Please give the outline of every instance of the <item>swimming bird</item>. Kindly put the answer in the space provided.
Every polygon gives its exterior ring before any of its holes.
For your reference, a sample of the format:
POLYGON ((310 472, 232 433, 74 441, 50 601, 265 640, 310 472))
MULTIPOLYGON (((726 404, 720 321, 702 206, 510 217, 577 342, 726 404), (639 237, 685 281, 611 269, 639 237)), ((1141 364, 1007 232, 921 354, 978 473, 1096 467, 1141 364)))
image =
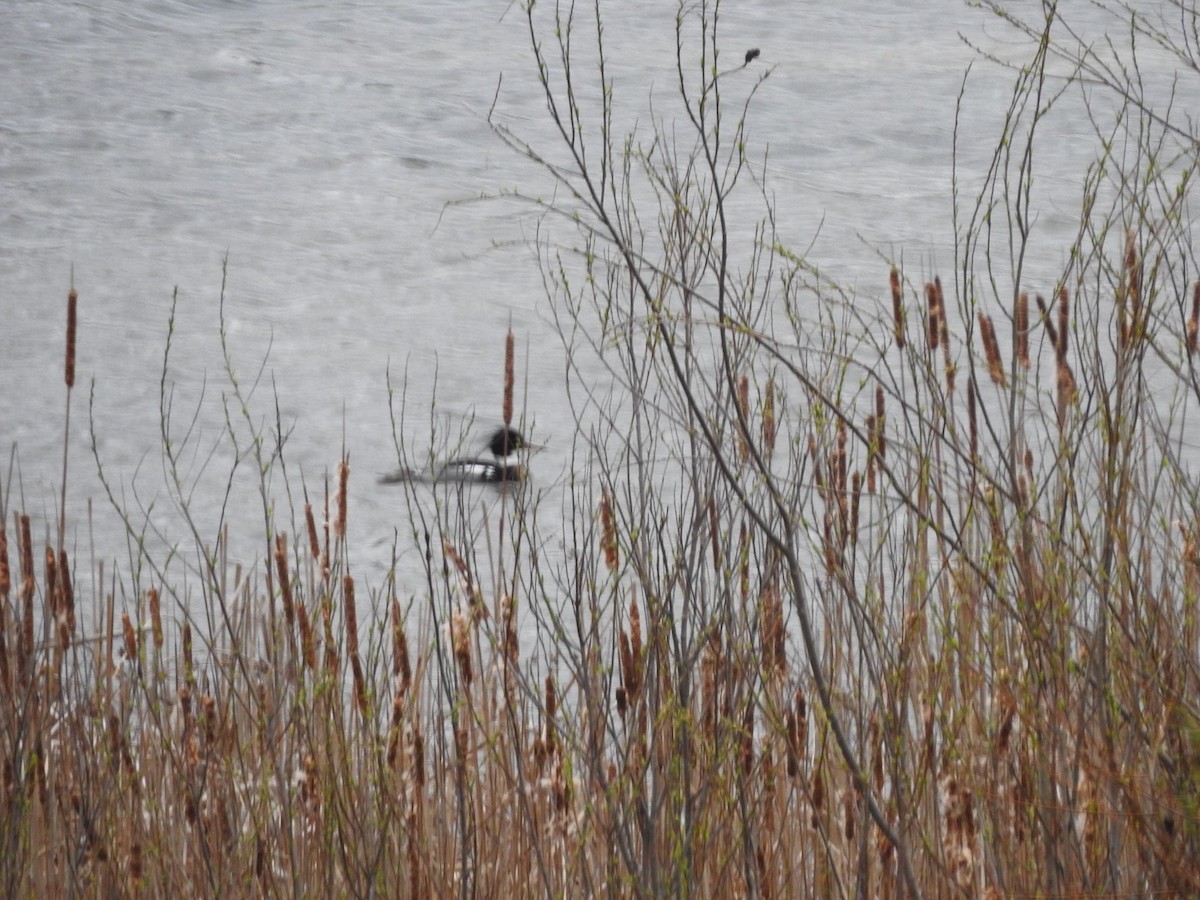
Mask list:
POLYGON ((443 464, 430 473, 423 473, 405 469, 380 477, 380 483, 388 484, 408 481, 502 483, 517 482, 523 480, 527 473, 519 458, 520 451, 540 449, 528 441, 521 432, 507 425, 498 428, 491 434, 485 446, 494 458, 455 458, 443 464))

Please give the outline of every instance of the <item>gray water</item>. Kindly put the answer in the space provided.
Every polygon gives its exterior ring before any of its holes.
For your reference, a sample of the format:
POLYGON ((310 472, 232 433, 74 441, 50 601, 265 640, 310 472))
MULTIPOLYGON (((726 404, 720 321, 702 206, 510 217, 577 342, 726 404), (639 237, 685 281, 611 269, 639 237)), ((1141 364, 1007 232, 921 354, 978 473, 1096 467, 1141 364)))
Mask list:
MULTIPOLYGON (((351 454, 350 526, 357 570, 376 581, 389 564, 393 534, 407 531, 398 495, 376 487, 375 476, 398 465, 389 418, 388 372, 407 398, 407 438, 417 454, 429 445, 429 424, 476 439, 499 420, 504 330, 515 331, 525 420, 546 448, 536 459, 538 481, 550 486, 566 478, 573 424, 564 388, 564 354, 532 248, 538 221, 513 203, 460 202, 515 189, 537 197, 551 190, 547 177, 496 138, 488 124, 488 111, 538 147, 554 147, 520 6, 474 0, 448 4, 201 0, 88 4, 51 1, 6 4, 0 49, 0 448, 21 480, 5 486, 8 507, 27 510, 46 532, 62 477, 64 303, 72 273, 80 298, 77 380, 70 421, 69 540, 79 553, 127 564, 124 532, 109 510, 92 459, 88 401, 93 392, 96 450, 123 502, 171 543, 188 539, 166 492, 160 449, 160 385, 173 291, 178 295, 168 382, 180 434, 198 410, 186 472, 206 539, 214 536, 230 460, 206 455, 220 435, 228 386, 218 338, 218 302, 226 257, 225 318, 239 382, 248 389, 266 360, 250 412, 273 425, 277 395, 293 489, 303 477, 316 497, 345 445, 351 454), (94 503, 94 533, 86 523, 88 500, 94 503)), ((896 256, 926 275, 954 268, 951 141, 961 89, 959 179, 967 196, 981 183, 1010 94, 1012 74, 981 60, 961 36, 1020 61, 1029 53, 1008 29, 963 3, 858 0, 782 4, 753 0, 722 7, 720 46, 732 66, 753 46, 763 55, 727 81, 726 98, 739 101, 768 68, 751 115, 752 157, 768 150, 781 241, 807 254, 835 279, 873 299, 885 293, 886 269, 871 248, 896 256)), ((620 121, 674 114, 674 4, 604 3, 620 121)), ((1031 262, 1030 281, 1047 290, 1060 270, 1095 141, 1079 104, 1047 123, 1038 187, 1040 231, 1051 254, 1031 262)), ((232 499, 228 518, 251 554, 262 525, 251 478, 232 499)), ((1169 79, 1175 63, 1150 47, 1143 58, 1149 78, 1169 79)), ((407 549, 400 587, 419 586, 419 565, 407 549)), ((1065 4, 1101 28, 1112 24, 1082 4, 1065 4)), ((1035 17, 1039 4, 1017 2, 1018 11, 1035 17)))

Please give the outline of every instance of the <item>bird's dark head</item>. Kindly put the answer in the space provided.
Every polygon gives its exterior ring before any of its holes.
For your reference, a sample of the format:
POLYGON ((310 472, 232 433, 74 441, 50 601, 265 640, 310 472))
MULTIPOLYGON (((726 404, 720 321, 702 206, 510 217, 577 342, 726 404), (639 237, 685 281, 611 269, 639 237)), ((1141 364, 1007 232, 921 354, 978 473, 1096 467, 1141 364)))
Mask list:
POLYGON ((531 445, 520 432, 509 426, 503 426, 495 431, 491 436, 487 445, 490 452, 499 459, 503 459, 523 449, 532 449, 531 445))

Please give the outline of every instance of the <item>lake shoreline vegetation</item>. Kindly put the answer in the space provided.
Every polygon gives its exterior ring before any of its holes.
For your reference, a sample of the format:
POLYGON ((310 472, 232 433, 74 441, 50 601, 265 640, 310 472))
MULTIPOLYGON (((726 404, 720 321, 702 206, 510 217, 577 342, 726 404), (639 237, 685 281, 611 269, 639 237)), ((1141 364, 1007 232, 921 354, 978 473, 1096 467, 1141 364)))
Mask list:
MULTIPOLYGON (((550 179, 552 190, 486 198, 529 212, 577 429, 558 523, 532 481, 493 489, 481 522, 465 487, 396 486, 406 523, 394 545, 423 559, 424 586, 405 594, 394 574, 370 585, 352 569, 349 451, 321 486, 294 484, 277 406, 239 378, 221 318, 227 434, 199 466, 254 467, 262 503, 262 546, 234 549, 190 512, 199 437, 173 407, 170 323, 161 371, 162 469, 186 537, 157 542, 147 509, 128 505, 93 448, 110 503, 85 514, 122 516, 131 545, 127 570, 89 555, 82 511, 68 508, 66 443, 61 497, 29 501, 10 458, 0 497, 0 884, 4 896, 639 896, 1131 896, 1200 895, 1200 483, 1195 467, 1200 291, 1190 199, 1200 142, 1170 96, 1149 93, 1137 61, 1148 46, 1175 59, 1180 80, 1200 74, 1197 9, 1169 1, 1158 19, 1115 3, 1109 40, 1084 44, 1054 2, 1023 18, 985 2, 1026 53, 1013 67, 1013 92, 989 171, 971 197, 954 183, 955 267, 943 277, 882 257, 879 298, 851 295, 778 235, 764 149, 753 159, 752 101, 770 75, 766 54, 718 52, 719 3, 679 6, 674 104, 624 131, 599 8, 526 4, 533 63, 560 143, 536 148, 492 110, 494 132, 550 179), (1077 234, 1068 247, 1046 247, 1036 221, 1041 131, 1066 96, 1085 96, 1096 133, 1096 164, 1083 175, 1077 234), (1062 258, 1057 284, 1026 284, 1030 259, 1062 258)), ((513 333, 504 335, 503 423, 523 426, 513 333)), ((65 433, 69 435, 80 302, 73 283, 67 304, 65 433)), ((405 463, 410 414, 391 382, 397 462, 405 463)))

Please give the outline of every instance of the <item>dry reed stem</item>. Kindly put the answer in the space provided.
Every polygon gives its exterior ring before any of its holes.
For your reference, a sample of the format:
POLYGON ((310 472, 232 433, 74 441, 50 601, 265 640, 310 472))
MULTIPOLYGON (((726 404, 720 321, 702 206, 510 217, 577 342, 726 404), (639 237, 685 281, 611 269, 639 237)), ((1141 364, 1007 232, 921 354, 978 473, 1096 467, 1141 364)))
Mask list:
POLYGON ((892 266, 889 275, 890 290, 892 300, 894 335, 896 347, 902 350, 905 346, 905 339, 902 297, 898 270, 892 266))
POLYGON ((515 378, 514 373, 514 336, 510 328, 505 337, 504 385, 502 411, 503 422, 507 426, 511 425, 513 416, 513 399, 515 378))

